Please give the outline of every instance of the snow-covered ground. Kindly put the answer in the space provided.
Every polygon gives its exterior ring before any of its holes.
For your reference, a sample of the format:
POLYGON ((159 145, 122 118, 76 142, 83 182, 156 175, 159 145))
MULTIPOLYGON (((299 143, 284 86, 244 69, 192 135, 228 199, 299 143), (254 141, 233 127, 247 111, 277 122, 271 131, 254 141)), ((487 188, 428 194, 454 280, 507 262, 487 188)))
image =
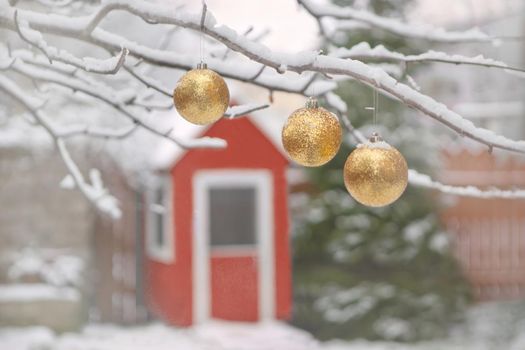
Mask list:
POLYGON ((322 343, 314 339, 310 334, 282 323, 273 322, 257 325, 251 324, 231 323, 214 321, 207 324, 189 329, 176 329, 159 323, 139 327, 125 328, 108 325, 93 325, 86 328, 79 334, 65 334, 58 337, 46 328, 38 327, 23 329, 8 329, 0 330, 0 350, 144 350, 148 349, 161 350, 319 350, 383 350, 388 349, 399 350, 420 348, 389 343, 374 343, 362 341, 350 342, 335 341, 326 343, 322 343))
POLYGON ((271 322, 258 324, 235 323, 214 321, 194 328, 178 329, 158 323, 134 327, 120 327, 112 325, 90 325, 81 332, 58 335, 43 327, 0 329, 0 350, 142 350, 147 349, 164 350, 383 350, 525 350, 525 304, 519 301, 511 303, 487 304, 474 308, 468 313, 466 322, 456 328, 447 339, 408 345, 396 343, 359 341, 348 342, 344 341, 319 342, 308 333, 280 322, 271 322))

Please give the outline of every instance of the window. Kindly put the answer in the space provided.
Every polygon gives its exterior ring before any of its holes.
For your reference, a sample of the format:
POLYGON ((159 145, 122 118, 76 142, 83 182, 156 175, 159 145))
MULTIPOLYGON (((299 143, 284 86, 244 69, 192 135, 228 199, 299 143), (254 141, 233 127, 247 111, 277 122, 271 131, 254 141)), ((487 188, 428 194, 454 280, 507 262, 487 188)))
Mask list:
POLYGON ((219 187, 211 187, 209 190, 209 201, 210 209, 209 213, 210 231, 210 240, 211 246, 251 245, 256 243, 256 189, 252 187, 241 188, 219 187))
POLYGON ((148 192, 147 197, 147 235, 146 239, 147 251, 149 257, 155 260, 167 263, 172 262, 174 258, 174 226, 172 208, 173 193, 171 183, 171 178, 168 176, 162 176, 148 192))
POLYGON ((150 206, 150 210, 152 211, 154 229, 155 243, 158 247, 162 247, 165 243, 164 230, 165 232, 164 217, 166 215, 165 202, 165 189, 162 185, 154 190, 154 195, 153 202, 150 206))

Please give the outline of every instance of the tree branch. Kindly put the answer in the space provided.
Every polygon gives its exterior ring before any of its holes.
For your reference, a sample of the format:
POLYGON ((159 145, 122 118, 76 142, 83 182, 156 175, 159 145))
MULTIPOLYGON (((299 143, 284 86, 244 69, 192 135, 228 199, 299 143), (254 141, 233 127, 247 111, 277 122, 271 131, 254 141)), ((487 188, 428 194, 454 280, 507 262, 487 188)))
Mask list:
MULTIPOLYGON (((346 58, 363 61, 371 60, 388 61, 392 61, 408 63, 435 62, 453 64, 461 64, 478 66, 490 68, 496 68, 514 72, 525 73, 525 69, 509 66, 503 62, 481 56, 472 57, 468 57, 456 54, 452 55, 443 52, 435 51, 430 51, 417 55, 405 55, 401 53, 389 50, 382 45, 371 48, 367 42, 362 42, 349 49, 344 48, 340 48, 332 51, 331 54, 337 57, 346 58)), ((525 78, 525 74, 518 75, 525 78)))
POLYGON ((139 125, 148 131, 156 135, 169 140, 183 148, 222 148, 226 147, 226 143, 223 139, 205 137, 200 139, 190 140, 182 140, 175 138, 168 133, 157 130, 156 128, 146 123, 134 112, 125 106, 123 102, 117 97, 113 91, 103 85, 99 85, 94 88, 87 85, 83 82, 55 72, 51 72, 24 64, 21 60, 17 60, 13 65, 12 69, 19 73, 34 79, 45 81, 66 87, 74 91, 78 91, 103 102, 128 118, 135 124, 139 125))
MULTIPOLYGON (((351 77, 392 96, 409 106, 438 121, 458 133, 491 147, 518 152, 525 153, 525 142, 511 140, 483 128, 479 128, 442 104, 404 84, 400 83, 380 69, 370 67, 359 61, 319 55, 314 52, 297 55, 280 54, 273 52, 263 45, 250 41, 224 26, 216 26, 213 18, 207 16, 202 31, 207 35, 221 42, 233 50, 242 54, 251 60, 280 71, 285 70, 300 73, 307 71, 351 77)), ((111 49, 123 43, 138 57, 153 64, 172 66, 180 66, 180 57, 171 57, 165 53, 139 45, 98 28, 93 31, 89 37, 82 36, 83 23, 87 21, 81 18, 74 21, 66 17, 50 22, 47 18, 35 13, 23 15, 36 26, 49 31, 75 37, 111 49)), ((117 9, 127 11, 146 20, 153 20, 157 23, 176 25, 198 31, 201 30, 200 17, 185 13, 172 15, 168 8, 144 2, 126 2, 122 0, 110 0, 99 9, 98 13, 106 14, 117 9)), ((268 88, 274 91, 275 80, 268 88)), ((4 24, 6 19, 1 19, 0 23, 4 24)), ((328 90, 319 91, 320 95, 328 90)), ((6 16, 0 13, 0 19, 6 16)), ((240 74, 235 70, 238 79, 240 74)))
POLYGON ((323 4, 322 6, 310 0, 297 0, 305 9, 309 13, 315 18, 319 19, 325 17, 329 17, 340 20, 351 20, 364 23, 374 28, 380 29, 391 34, 408 38, 425 40, 444 43, 485 42, 492 43, 501 38, 491 37, 475 28, 465 31, 456 32, 421 24, 408 24, 398 20, 379 16, 373 13, 361 10, 354 9, 350 6, 341 7, 330 4, 323 4))
MULTIPOLYGON (((370 86, 440 122, 456 132, 486 145, 491 149, 496 148, 525 153, 525 142, 511 140, 485 129, 479 128, 442 104, 391 77, 382 70, 349 58, 329 56, 319 56, 317 52, 308 52, 291 55, 274 52, 262 45, 236 33, 226 26, 217 26, 211 13, 204 6, 202 13, 196 15, 180 12, 173 13, 173 9, 142 1, 108 0, 92 15, 82 17, 52 16, 25 10, 6 9, 0 13, 0 27, 17 32, 20 38, 41 50, 48 59, 63 62, 64 66, 48 64, 36 57, 32 60, 21 58, 0 64, 0 69, 9 69, 33 79, 52 83, 77 91, 103 102, 128 118, 133 124, 120 130, 112 131, 79 125, 61 132, 54 130, 56 139, 85 134, 96 137, 126 137, 139 127, 177 143, 182 147, 224 147, 224 140, 206 139, 183 142, 170 136, 171 130, 162 132, 143 122, 143 118, 130 107, 134 105, 146 108, 157 108, 155 104, 137 100, 136 95, 124 98, 108 86, 101 84, 92 84, 82 71, 104 74, 115 74, 123 66, 139 83, 171 98, 171 91, 155 80, 138 72, 134 67, 125 63, 126 51, 122 46, 130 49, 132 55, 142 62, 155 66, 187 70, 193 68, 195 62, 194 58, 168 51, 163 48, 154 49, 97 27, 109 13, 115 10, 123 10, 141 18, 148 23, 159 23, 195 30, 223 44, 230 50, 240 53, 249 60, 210 60, 210 66, 225 77, 260 86, 270 90, 307 94, 315 90, 318 95, 323 95, 335 88, 339 77, 351 78, 370 86), (107 50, 112 53, 121 50, 121 54, 108 60, 81 59, 49 45, 44 41, 42 33, 51 34, 74 39, 107 50), (274 72, 293 72, 303 74, 298 77, 274 72), (318 75, 330 78, 333 74, 336 78, 331 81, 317 79, 318 75)), ((438 28, 417 27, 361 11, 336 6, 319 8, 309 0, 298 0, 322 24, 320 19, 324 17, 346 20, 354 20, 398 35, 440 42, 491 42, 495 39, 477 31, 459 32, 448 32, 438 28)), ((508 67, 504 63, 483 58, 472 58, 433 52, 420 55, 405 56, 395 52, 389 52, 382 58, 405 62, 417 62, 430 61, 479 65, 523 72, 518 68, 508 67)), ((267 107, 263 105, 237 111, 233 108, 228 111, 227 116, 234 117, 267 107)), ((37 116, 37 121, 45 127, 47 119, 39 110, 41 105, 27 104, 37 116)), ((345 125, 359 141, 359 133, 354 130, 347 116, 343 114, 342 118, 345 125)), ((430 187, 444 190, 444 185, 431 180, 424 182, 430 187)), ((9 90, 9 79, 5 78, 2 90, 9 90)), ((63 142, 57 142, 58 147, 67 151, 63 142)), ((25 105, 30 100, 21 100, 25 105)))
POLYGON ((30 97, 16 84, 11 80, 4 76, 0 76, 0 89, 2 90, 27 109, 32 114, 34 118, 47 132, 51 136, 58 148, 63 161, 74 180, 76 185, 88 200, 98 209, 114 218, 118 218, 122 215, 118 205, 118 201, 112 196, 101 186, 93 186, 86 182, 78 167, 71 157, 59 132, 56 130, 51 121, 43 112, 39 110, 41 104, 37 103, 35 99, 30 97))
POLYGON ((38 31, 31 29, 27 22, 20 23, 18 16, 18 10, 14 10, 14 21, 17 32, 22 40, 39 49, 48 59, 50 64, 55 60, 66 63, 89 72, 104 74, 116 74, 125 62, 126 57, 130 51, 123 47, 119 55, 109 59, 103 60, 92 58, 85 58, 81 59, 64 50, 58 50, 57 48, 49 46, 43 38, 42 34, 38 31))
POLYGON ((241 117, 249 115, 251 113, 268 108, 271 105, 267 104, 260 105, 256 104, 245 104, 247 105, 243 105, 233 106, 228 108, 223 117, 227 117, 228 119, 232 119, 241 117))

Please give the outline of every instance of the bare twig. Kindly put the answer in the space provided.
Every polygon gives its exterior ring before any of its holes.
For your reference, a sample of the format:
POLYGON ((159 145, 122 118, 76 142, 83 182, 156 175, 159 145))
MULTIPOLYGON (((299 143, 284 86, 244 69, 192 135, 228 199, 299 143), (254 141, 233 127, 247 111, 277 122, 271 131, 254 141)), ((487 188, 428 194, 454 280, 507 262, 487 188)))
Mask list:
POLYGON ((162 83, 148 76, 146 76, 138 72, 137 69, 127 65, 124 65, 124 69, 131 75, 142 83, 147 87, 152 89, 168 97, 172 97, 172 92, 162 85, 162 83))
POLYGON ((232 119, 240 117, 249 115, 251 113, 268 108, 271 105, 267 104, 262 104, 264 105, 243 105, 231 107, 225 112, 224 117, 227 117, 228 119, 232 119))

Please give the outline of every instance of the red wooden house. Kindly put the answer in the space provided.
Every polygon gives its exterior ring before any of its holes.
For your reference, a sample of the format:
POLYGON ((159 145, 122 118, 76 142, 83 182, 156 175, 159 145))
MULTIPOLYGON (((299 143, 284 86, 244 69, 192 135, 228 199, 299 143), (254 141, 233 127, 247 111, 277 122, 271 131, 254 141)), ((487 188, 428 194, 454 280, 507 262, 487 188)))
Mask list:
POLYGON ((151 311, 158 317, 172 324, 184 326, 199 323, 211 318, 240 321, 256 321, 270 319, 287 319, 291 310, 291 276, 286 172, 288 162, 279 147, 275 132, 261 125, 261 121, 246 117, 232 120, 221 120, 206 129, 196 128, 201 136, 217 137, 227 140, 228 146, 224 149, 194 149, 185 151, 169 146, 160 151, 157 163, 159 176, 148 195, 148 214, 146 220, 146 262, 145 281, 147 302, 151 311))

